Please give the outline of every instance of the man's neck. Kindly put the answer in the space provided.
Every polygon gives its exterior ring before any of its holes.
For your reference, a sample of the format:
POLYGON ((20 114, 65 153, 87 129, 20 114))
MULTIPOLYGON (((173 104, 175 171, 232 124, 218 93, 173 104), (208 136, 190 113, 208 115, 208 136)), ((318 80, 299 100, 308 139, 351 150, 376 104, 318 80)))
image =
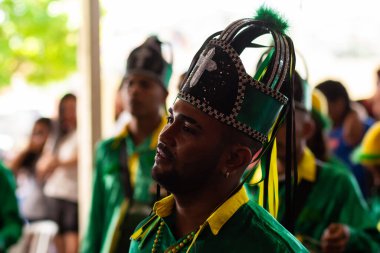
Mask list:
POLYGON ((146 117, 138 117, 140 118, 132 117, 132 118, 128 126, 128 130, 130 134, 132 137, 133 141, 136 146, 140 145, 145 139, 153 133, 156 128, 160 125, 161 121, 161 117, 158 113, 157 115, 146 117))
POLYGON ((174 217, 175 222, 174 235, 180 238, 191 232, 196 232, 199 228, 207 219, 221 204, 225 202, 233 190, 233 187, 227 187, 225 186, 218 189, 215 187, 209 189, 209 191, 204 191, 190 194, 188 195, 174 195, 175 200, 175 204, 174 217))

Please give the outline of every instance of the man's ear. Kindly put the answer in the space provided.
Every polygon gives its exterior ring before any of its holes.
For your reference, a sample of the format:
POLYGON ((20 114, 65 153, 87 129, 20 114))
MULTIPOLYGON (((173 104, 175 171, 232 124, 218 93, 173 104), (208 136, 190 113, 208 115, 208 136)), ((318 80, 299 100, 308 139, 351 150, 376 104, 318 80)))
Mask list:
POLYGON ((228 151, 225 161, 225 167, 228 168, 229 172, 231 173, 239 171, 243 168, 245 169, 251 161, 252 159, 253 154, 250 148, 246 146, 238 144, 236 144, 231 146, 231 147, 228 151))

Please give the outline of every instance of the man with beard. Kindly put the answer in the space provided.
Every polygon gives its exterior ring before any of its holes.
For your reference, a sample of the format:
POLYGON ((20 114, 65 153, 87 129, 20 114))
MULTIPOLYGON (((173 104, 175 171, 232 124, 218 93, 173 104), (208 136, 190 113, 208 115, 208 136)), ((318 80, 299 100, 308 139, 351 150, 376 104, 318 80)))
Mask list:
POLYGON ((151 36, 141 45, 132 51, 128 58, 126 71, 121 89, 123 100, 132 117, 129 123, 125 126, 124 131, 117 136, 102 142, 97 146, 94 177, 93 195, 88 228, 81 246, 81 252, 85 253, 106 252, 120 252, 129 247, 129 240, 123 240, 119 238, 130 237, 136 225, 150 213, 154 197, 151 190, 154 185, 151 175, 151 170, 153 166, 158 134, 166 123, 163 111, 168 93, 167 89, 173 66, 164 60, 161 50, 161 43, 156 36, 151 36))
MULTIPOLYGON (((296 72, 294 86, 295 113, 296 155, 298 170, 298 185, 296 189, 296 198, 294 214, 295 224, 295 235, 309 249, 313 252, 379 252, 380 248, 378 240, 379 233, 376 227, 376 221, 371 215, 366 204, 355 179, 350 172, 334 167, 339 165, 327 162, 325 163, 316 159, 314 154, 306 147, 307 140, 313 135, 314 127, 314 122, 311 117, 311 105, 307 101, 311 101, 308 84, 296 72)), ((283 203, 285 199, 284 192, 285 185, 282 179, 285 173, 283 169, 286 161, 286 129, 282 126, 277 135, 280 186, 279 187, 279 197, 280 201, 278 219, 282 224, 284 217, 285 207, 283 203)))
POLYGON ((260 8, 255 19, 244 19, 235 21, 223 31, 210 36, 195 56, 176 101, 169 111, 168 123, 159 136, 159 143, 152 173, 154 180, 173 194, 155 203, 152 214, 138 226, 132 237, 130 252, 299 252, 307 252, 300 243, 271 216, 254 202, 250 202, 240 180, 247 166, 254 160, 261 156, 272 139, 268 134, 271 128, 278 129, 288 99, 278 91, 284 82, 290 78, 294 64, 292 41, 277 24, 282 23, 271 9, 260 8), (255 45, 252 41, 264 34, 273 35, 274 46, 262 67, 253 78, 246 73, 240 57, 245 48, 255 45))

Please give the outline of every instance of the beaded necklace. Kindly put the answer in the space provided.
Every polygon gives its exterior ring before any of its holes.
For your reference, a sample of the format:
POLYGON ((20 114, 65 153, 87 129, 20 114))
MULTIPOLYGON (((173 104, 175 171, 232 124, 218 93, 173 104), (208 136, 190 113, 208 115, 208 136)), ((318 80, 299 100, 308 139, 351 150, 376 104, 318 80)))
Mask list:
MULTIPOLYGON (((165 253, 175 253, 180 252, 181 249, 189 243, 191 242, 194 237, 195 233, 194 232, 190 232, 182 241, 177 244, 171 246, 167 248, 164 252, 165 253)), ((158 253, 158 250, 159 244, 161 241, 161 239, 163 231, 164 221, 161 221, 158 228, 154 242, 152 248, 152 253, 158 253)))

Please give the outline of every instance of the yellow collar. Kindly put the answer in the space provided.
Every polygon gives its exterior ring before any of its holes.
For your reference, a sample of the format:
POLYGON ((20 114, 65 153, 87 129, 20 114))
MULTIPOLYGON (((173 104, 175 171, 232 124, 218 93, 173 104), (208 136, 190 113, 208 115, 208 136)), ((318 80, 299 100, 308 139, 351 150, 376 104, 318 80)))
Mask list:
POLYGON ((299 181, 304 180, 308 181, 313 182, 316 180, 317 167, 316 166, 316 160, 312 152, 307 148, 306 148, 304 152, 301 160, 298 164, 298 177, 299 181))
MULTIPOLYGON (((243 187, 225 202, 215 211, 209 216, 205 223, 209 225, 211 230, 214 235, 217 235, 220 230, 223 226, 234 214, 241 206, 248 202, 248 197, 244 187, 243 187)), ((159 217, 163 218, 169 216, 172 212, 175 204, 173 195, 171 195, 155 203, 153 210, 159 217)))

